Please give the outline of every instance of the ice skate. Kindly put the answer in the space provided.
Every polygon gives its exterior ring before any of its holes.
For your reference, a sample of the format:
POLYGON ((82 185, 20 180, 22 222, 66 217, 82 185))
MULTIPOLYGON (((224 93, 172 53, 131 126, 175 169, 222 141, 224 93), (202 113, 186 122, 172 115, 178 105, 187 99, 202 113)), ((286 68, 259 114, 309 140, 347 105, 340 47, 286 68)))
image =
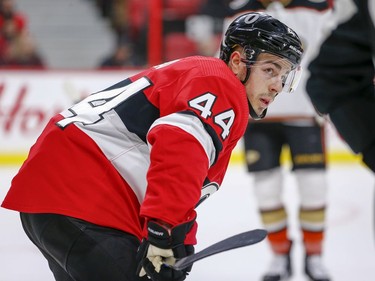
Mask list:
POLYGON ((263 281, 284 281, 288 280, 292 273, 291 265, 290 254, 287 254, 283 255, 275 255, 272 261, 269 269, 267 273, 263 276, 263 281))
POLYGON ((305 259, 305 271, 306 275, 310 278, 311 281, 331 281, 331 280, 324 265, 323 264, 322 259, 320 255, 307 255, 305 259))

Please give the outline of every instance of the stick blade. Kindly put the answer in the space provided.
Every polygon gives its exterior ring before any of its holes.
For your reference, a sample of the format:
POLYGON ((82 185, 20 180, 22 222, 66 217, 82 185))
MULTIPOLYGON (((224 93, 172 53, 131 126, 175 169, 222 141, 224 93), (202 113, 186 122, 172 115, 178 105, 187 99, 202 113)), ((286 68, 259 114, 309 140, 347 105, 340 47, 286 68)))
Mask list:
POLYGON ((177 270, 181 270, 191 265, 195 262, 209 256, 222 252, 238 248, 255 244, 264 240, 267 235, 267 231, 262 229, 257 229, 245 232, 230 237, 216 243, 194 254, 181 259, 176 262, 172 267, 177 270))

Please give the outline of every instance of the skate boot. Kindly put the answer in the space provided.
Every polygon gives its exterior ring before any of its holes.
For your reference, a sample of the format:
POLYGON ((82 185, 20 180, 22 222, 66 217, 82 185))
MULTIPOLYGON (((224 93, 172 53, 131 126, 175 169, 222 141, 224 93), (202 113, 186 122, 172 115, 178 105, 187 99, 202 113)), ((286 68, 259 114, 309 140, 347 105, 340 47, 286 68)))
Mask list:
POLYGON ((322 259, 320 255, 306 255, 305 260, 305 271, 306 275, 310 278, 311 281, 329 281, 331 280, 328 274, 326 269, 323 264, 322 259))
POLYGON ((272 261, 269 269, 265 276, 263 277, 263 281, 283 281, 288 280, 292 273, 291 264, 290 254, 281 255, 277 254, 279 255, 275 255, 272 261))

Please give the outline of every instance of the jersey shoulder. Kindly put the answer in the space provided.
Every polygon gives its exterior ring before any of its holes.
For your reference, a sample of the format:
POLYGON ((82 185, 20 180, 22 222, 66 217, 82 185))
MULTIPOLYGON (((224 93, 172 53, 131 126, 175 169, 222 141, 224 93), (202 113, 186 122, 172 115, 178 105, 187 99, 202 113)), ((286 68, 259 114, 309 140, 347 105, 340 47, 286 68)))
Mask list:
POLYGON ((191 57, 187 57, 180 60, 181 64, 185 65, 186 69, 189 69, 192 74, 197 77, 214 76, 219 77, 226 80, 233 81, 233 76, 231 71, 227 65, 221 59, 213 57, 197 56, 193 56, 191 57))
POLYGON ((195 57, 189 57, 184 60, 190 67, 186 74, 191 82, 193 79, 197 83, 202 83, 208 86, 226 94, 228 91, 233 92, 245 93, 245 89, 244 87, 238 78, 236 78, 232 71, 225 62, 220 59, 213 57, 204 57, 199 56, 195 57))
POLYGON ((185 74, 187 78, 187 82, 191 85, 199 86, 202 90, 213 91, 212 93, 228 96, 229 99, 240 99, 239 96, 246 97, 245 88, 238 78, 233 73, 226 63, 220 59, 212 57, 205 57, 198 56, 194 57, 189 57, 180 62, 187 65, 187 71, 185 74), (202 88, 198 85, 204 86, 202 88))
MULTIPOLYGON (((245 87, 229 68, 223 60, 211 57, 193 57, 186 59, 196 65, 197 69, 192 71, 197 71, 189 82, 186 88, 187 92, 200 93, 198 97, 194 98, 195 103, 199 109, 204 103, 205 107, 204 113, 209 113, 207 116, 210 122, 223 124, 228 127, 233 125, 235 140, 243 134, 243 130, 246 126, 249 114, 248 102, 245 87)), ((196 112, 200 114, 199 110, 196 112)))
POLYGON ((159 83, 155 80, 163 80, 162 84, 168 84, 176 93, 181 92, 185 92, 188 88, 194 95, 195 89, 194 91, 195 86, 204 91, 212 91, 226 95, 228 91, 233 92, 233 91, 238 92, 243 95, 245 94, 245 89, 239 80, 234 75, 225 62, 218 58, 201 56, 193 56, 166 63, 160 66, 155 67, 152 71, 146 74, 157 83, 159 83))

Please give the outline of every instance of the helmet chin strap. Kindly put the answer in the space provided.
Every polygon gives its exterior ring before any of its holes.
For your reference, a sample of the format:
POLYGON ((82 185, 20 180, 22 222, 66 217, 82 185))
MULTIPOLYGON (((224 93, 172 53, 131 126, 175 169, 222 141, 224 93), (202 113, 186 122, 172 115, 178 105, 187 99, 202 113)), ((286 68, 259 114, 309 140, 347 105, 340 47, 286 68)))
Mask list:
MULTIPOLYGON (((250 115, 254 120, 259 120, 264 118, 267 112, 267 109, 264 110, 261 114, 262 115, 258 115, 255 111, 248 98, 248 103, 250 115)), ((246 67, 246 74, 245 79, 240 82, 244 85, 245 85, 249 79, 251 70, 250 67, 246 67)))
POLYGON ((267 111, 267 109, 266 109, 259 115, 256 113, 249 100, 248 99, 248 103, 250 115, 254 120, 259 120, 263 119, 266 115, 267 111))
POLYGON ((244 80, 241 81, 241 82, 244 86, 247 82, 250 76, 251 69, 249 69, 251 68, 247 66, 246 69, 246 75, 244 79, 244 80))

